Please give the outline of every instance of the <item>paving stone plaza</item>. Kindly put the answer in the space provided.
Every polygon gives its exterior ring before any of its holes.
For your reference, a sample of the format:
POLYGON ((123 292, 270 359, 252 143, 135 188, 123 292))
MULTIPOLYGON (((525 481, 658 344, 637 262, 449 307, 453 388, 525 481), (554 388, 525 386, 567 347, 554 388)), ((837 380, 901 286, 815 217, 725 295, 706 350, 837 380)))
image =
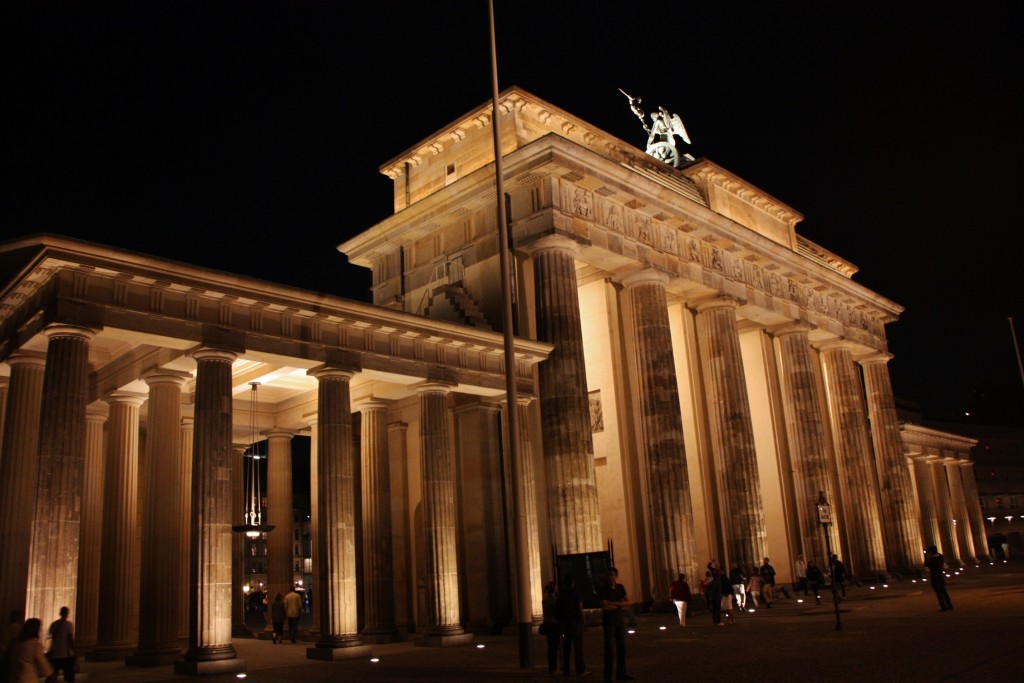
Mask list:
MULTIPOLYGON (((641 614, 627 641, 628 672, 638 681, 866 681, 1024 680, 1024 639, 1020 637, 1024 604, 1024 561, 1017 559, 1008 563, 967 568, 948 583, 955 610, 941 614, 929 585, 907 579, 883 585, 851 587, 839 613, 843 630, 838 631, 829 592, 822 595, 822 604, 780 596, 774 607, 736 618, 736 623, 715 629, 707 613, 691 614, 685 630, 674 624, 672 613, 641 614)), ((534 667, 519 669, 516 635, 479 636, 473 644, 449 648, 418 648, 408 642, 374 646, 372 656, 340 662, 317 662, 306 659, 307 644, 275 645, 269 640, 236 639, 232 642, 247 665, 245 682, 273 683, 335 681, 412 682, 547 680, 543 636, 533 637, 534 667)), ((169 666, 148 669, 128 668, 119 663, 84 662, 82 668, 92 683, 182 681, 169 666)), ((600 626, 586 629, 584 651, 592 680, 601 681, 602 651, 600 626)), ((235 675, 223 674, 203 680, 238 680, 235 675)))

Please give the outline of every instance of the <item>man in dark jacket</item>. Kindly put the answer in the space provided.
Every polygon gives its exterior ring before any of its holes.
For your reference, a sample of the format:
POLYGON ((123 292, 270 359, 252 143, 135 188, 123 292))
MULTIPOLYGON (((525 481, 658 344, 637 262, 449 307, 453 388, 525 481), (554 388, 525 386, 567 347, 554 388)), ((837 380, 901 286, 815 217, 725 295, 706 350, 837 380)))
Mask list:
POLYGON ((952 610, 953 606, 946 588, 944 568, 944 558, 942 554, 938 552, 937 547, 933 545, 929 547, 926 553, 926 565, 930 573, 930 582, 940 604, 940 611, 945 611, 952 610))

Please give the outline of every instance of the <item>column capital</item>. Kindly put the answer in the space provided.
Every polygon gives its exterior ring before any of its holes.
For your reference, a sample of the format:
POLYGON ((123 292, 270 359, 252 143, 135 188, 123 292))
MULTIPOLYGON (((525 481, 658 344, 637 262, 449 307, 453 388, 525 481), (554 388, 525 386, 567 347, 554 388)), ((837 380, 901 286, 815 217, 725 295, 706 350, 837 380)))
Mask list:
POLYGON ((16 366, 36 367, 43 368, 45 367, 45 357, 41 356, 18 353, 9 357, 8 357, 6 361, 12 368, 16 366))
POLYGON ((860 347, 853 342, 844 338, 838 338, 825 341, 817 345, 818 350, 822 352, 836 351, 841 350, 846 350, 852 353, 860 347))
POLYGON ((534 256, 547 251, 567 251, 575 255, 580 251, 581 247, 579 243, 565 236, 557 234, 552 234, 541 238, 527 245, 526 249, 534 256))
POLYGON ((307 375, 311 376, 320 381, 331 379, 336 379, 348 381, 356 374, 356 370, 325 366, 319 366, 319 367, 308 370, 307 375))
POLYGON ((296 430, 291 430, 277 427, 267 430, 261 433, 268 439, 292 439, 296 433, 296 430))
POLYGON ((233 363, 237 356, 235 352, 226 350, 203 347, 192 352, 190 356, 197 361, 206 360, 233 363))
POLYGON ((79 340, 89 342, 96 334, 96 330, 80 326, 63 324, 51 324, 42 331, 48 339, 61 338, 74 338, 79 340))
POLYGON ((618 279, 621 283, 627 289, 640 284, 658 284, 666 288, 670 280, 670 275, 652 268, 646 268, 638 270, 618 279))
POLYGON ((386 410, 391 406, 392 402, 388 400, 370 396, 353 401, 352 408, 361 412, 377 410, 386 410))
POLYGON ((141 406, 147 400, 147 396, 136 392, 116 391, 102 399, 110 405, 116 405, 114 404, 141 406))
POLYGON ((877 352, 861 357, 857 358, 857 362, 863 365, 871 364, 875 363, 886 364, 895 357, 893 354, 886 352, 877 352))
POLYGON ((738 298, 731 295, 722 295, 709 299, 705 299, 698 302, 693 302, 692 307, 699 313, 721 308, 729 308, 735 311, 743 302, 738 298))
POLYGON ((438 382, 424 382, 415 388, 418 394, 441 394, 446 396, 452 391, 453 387, 449 384, 438 382))
POLYGON ((192 374, 188 372, 162 369, 158 369, 144 375, 142 379, 151 387, 157 384, 167 384, 165 383, 175 384, 180 387, 192 379, 192 374))
POLYGON ((778 338, 785 336, 802 333, 806 334, 815 329, 816 326, 804 321, 799 320, 795 320, 767 330, 773 337, 778 338))
POLYGON ((107 420, 109 416, 109 404, 102 400, 97 400, 87 405, 86 410, 86 419, 92 421, 97 421, 102 422, 107 420))

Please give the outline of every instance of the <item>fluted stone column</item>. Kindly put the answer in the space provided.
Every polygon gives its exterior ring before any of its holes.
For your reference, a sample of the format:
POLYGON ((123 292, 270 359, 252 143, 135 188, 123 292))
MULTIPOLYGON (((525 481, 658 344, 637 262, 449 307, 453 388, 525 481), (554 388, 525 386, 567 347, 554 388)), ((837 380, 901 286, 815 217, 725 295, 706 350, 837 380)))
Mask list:
POLYGON ((190 417, 183 417, 180 424, 179 447, 180 451, 178 480, 182 483, 179 492, 179 522, 181 550, 177 559, 180 586, 178 593, 182 597, 178 605, 178 639, 187 643, 190 631, 190 588, 191 584, 190 573, 192 548, 191 540, 192 475, 194 439, 194 420, 190 417))
POLYGON ((186 372, 159 370, 144 377, 149 389, 146 450, 147 465, 143 482, 141 592, 144 598, 140 603, 138 645, 134 654, 125 660, 128 666, 159 666, 177 659, 182 651, 178 637, 178 605, 186 599, 187 594, 180 594, 179 555, 188 547, 183 538, 187 530, 181 527, 180 492, 183 485, 179 477, 181 466, 180 436, 182 388, 192 377, 186 372))
POLYGON ((76 605, 81 505, 84 465, 85 418, 89 344, 95 333, 87 328, 67 325, 53 325, 45 329, 48 343, 39 426, 39 466, 28 573, 29 579, 25 614, 54 620, 61 607, 76 605))
MULTIPOLYGON (((668 275, 648 269, 624 279, 624 291, 631 305, 640 419, 640 437, 647 471, 650 545, 652 550, 652 573, 655 590, 664 590, 682 571, 692 578, 698 576, 694 537, 694 524, 677 380, 667 308, 666 288, 668 275)), ((668 597, 659 593, 655 597, 668 597)))
POLYGON ((324 367, 309 371, 318 381, 319 432, 317 465, 318 471, 318 554, 320 584, 316 586, 314 595, 319 607, 320 633, 315 646, 307 649, 307 658, 328 660, 362 655, 369 650, 358 633, 358 612, 356 578, 355 465, 349 383, 354 371, 330 367, 324 367))
MULTIPOLYGON (((245 554, 247 538, 244 533, 235 532, 232 539, 232 636, 236 638, 243 637, 253 637, 253 631, 246 625, 247 595, 242 587, 246 584, 245 569, 245 554)), ((232 448, 231 461, 231 476, 232 518, 240 524, 244 522, 245 497, 244 470, 244 454, 250 444, 234 444, 232 448)))
POLYGON ((912 571, 922 569, 923 561, 918 508, 914 496, 908 460, 904 452, 888 366, 889 355, 877 355, 860 361, 863 368, 866 395, 879 483, 886 556, 891 569, 898 571, 912 571))
POLYGON ((361 435, 363 547, 364 637, 370 642, 387 642, 396 639, 398 634, 395 622, 393 561, 391 511, 391 480, 388 448, 387 401, 369 399, 358 404, 362 421, 361 435))
POLYGON ((787 430, 800 536, 800 548, 808 560, 812 559, 821 567, 827 568, 827 547, 840 548, 839 540, 835 523, 825 527, 830 536, 827 544, 817 514, 817 502, 820 492, 824 493, 827 501, 836 501, 834 480, 829 469, 825 438, 824 407, 815 372, 815 362, 808 336, 809 326, 802 324, 787 325, 774 332, 778 345, 782 368, 780 375, 784 398, 783 407, 787 430))
POLYGON ((541 558, 539 538, 539 522, 537 512, 537 491, 531 435, 532 431, 530 403, 535 399, 520 395, 517 399, 518 419, 516 423, 518 432, 521 479, 523 483, 523 503, 525 511, 530 586, 536 587, 531 590, 532 622, 540 622, 543 617, 543 591, 544 577, 541 567, 541 558))
MULTIPOLYGON (((2 444, 2 437, 4 429, 6 414, 7 399, 9 388, 9 378, 3 375, 0 379, 0 444, 2 444)), ((3 456, 2 448, 0 448, 0 460, 2 460, 3 456)))
POLYGON ((937 525, 938 529, 938 545, 948 565, 955 566, 959 565, 959 551, 955 541, 953 527, 950 490, 946 464, 947 458, 940 458, 931 461, 931 471, 934 483, 937 525))
POLYGON ((576 244, 565 237, 550 236, 537 241, 533 255, 536 297, 536 322, 538 339, 554 344, 554 349, 546 361, 539 365, 540 403, 545 462, 550 536, 558 554, 591 552, 604 550, 600 524, 582 333, 575 265, 576 244))
MULTIPOLYGON (((502 489, 503 482, 511 482, 511 470, 502 471, 501 455, 504 450, 501 427, 501 406, 495 402, 473 401, 453 406, 453 463, 458 493, 455 517, 457 521, 456 541, 464 552, 460 559, 459 568, 462 576, 473 577, 473 584, 462 583, 460 587, 460 619, 464 629, 474 632, 490 632, 504 624, 517 623, 518 611, 512 612, 513 602, 509 590, 512 585, 510 571, 516 566, 508 554, 509 548, 515 546, 516 530, 505 509, 514 510, 514 487, 502 489)), ((526 624, 532 620, 532 613, 524 616, 526 624)))
POLYGON ((190 605, 189 646, 183 660, 175 661, 175 673, 191 675, 245 671, 245 661, 238 658, 231 642, 231 573, 232 527, 230 479, 232 448, 232 364, 237 355, 227 351, 205 348, 191 354, 197 363, 195 398, 191 520, 190 605))
POLYGON ((841 519, 849 546, 845 564, 851 573, 864 576, 886 574, 886 565, 880 511, 877 478, 867 421, 864 392, 860 374, 853 360, 850 346, 844 342, 830 342, 822 347, 822 359, 838 464, 843 514, 841 519))
POLYGON ((293 533, 294 511, 292 484, 292 457, 291 444, 295 432, 279 429, 273 429, 265 434, 268 441, 267 511, 266 522, 275 528, 267 534, 268 558, 268 599, 272 602, 279 591, 285 596, 295 588, 293 565, 293 533))
POLYGON ((975 473, 976 469, 973 462, 964 462, 960 471, 968 520, 976 556, 979 561, 989 559, 987 537, 984 524, 984 517, 981 509, 975 473))
POLYGON ((702 369, 711 427, 711 451, 715 460, 714 466, 721 493, 721 514, 725 521, 727 558, 723 564, 735 562, 743 566, 757 566, 767 553, 765 520, 754 444, 752 420, 736 321, 737 301, 722 298, 698 305, 696 319, 702 369))
POLYGON ((930 463, 936 456, 918 455, 913 458, 913 465, 918 494, 921 517, 922 550, 933 545, 940 545, 938 521, 935 498, 935 480, 930 463))
POLYGON ((108 396, 109 411, 103 511, 104 515, 99 600, 103 607, 99 613, 96 646, 87 653, 87 658, 94 661, 109 661, 119 659, 129 654, 137 643, 137 634, 133 627, 133 616, 137 613, 139 601, 134 574, 138 548, 138 460, 140 408, 146 396, 127 392, 118 392, 108 396))
POLYGON ((3 456, 0 460, 0 599, 7 610, 26 608, 26 601, 31 533, 34 517, 39 458, 39 425, 45 362, 42 358, 26 355, 13 355, 6 360, 12 369, 3 438, 3 456))
POLYGON ((970 532, 960 472, 964 461, 955 458, 946 461, 947 479, 950 489, 950 510, 954 536, 958 549, 958 558, 962 564, 976 561, 976 556, 973 546, 970 542, 970 532))
POLYGON ((303 416, 310 428, 310 532, 311 544, 310 551, 311 563, 312 599, 310 603, 310 610, 312 624, 304 639, 315 642, 319 637, 320 631, 320 611, 318 607, 319 598, 317 597, 320 585, 319 554, 319 475, 319 420, 317 412, 303 416))
POLYGON ((403 422, 394 422, 387 425, 388 433, 391 482, 392 542, 394 570, 393 575, 399 579, 395 592, 395 617, 396 625, 402 633, 409 633, 414 629, 413 606, 416 599, 413 565, 415 535, 411 527, 410 490, 408 467, 408 450, 407 443, 408 425, 403 422))
POLYGON ((418 388, 420 399, 421 474, 423 486, 422 500, 426 563, 424 576, 427 604, 424 636, 416 639, 417 645, 441 645, 467 642, 472 639, 472 634, 465 634, 460 623, 461 614, 459 592, 457 529, 454 477, 447 398, 451 389, 448 385, 427 382, 418 388))
POLYGON ((86 433, 81 526, 77 605, 74 618, 76 648, 81 652, 90 648, 97 642, 97 636, 103 520, 103 501, 105 462, 105 444, 104 429, 109 413, 108 403, 97 401, 86 407, 86 433))

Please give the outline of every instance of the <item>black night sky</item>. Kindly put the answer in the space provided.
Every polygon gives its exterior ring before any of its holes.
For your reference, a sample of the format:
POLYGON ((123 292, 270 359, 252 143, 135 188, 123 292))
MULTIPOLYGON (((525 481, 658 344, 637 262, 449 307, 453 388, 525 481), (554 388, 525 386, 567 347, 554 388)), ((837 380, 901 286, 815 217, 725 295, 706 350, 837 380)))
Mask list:
MULTIPOLYGON (((900 321, 889 326, 895 393, 935 416, 1024 425, 1024 397, 1008 317, 1024 332, 1020 278, 1022 71, 1022 26, 1010 2, 938 3, 635 3, 582 0, 496 0, 500 88, 519 86, 641 148, 647 139, 618 87, 681 115, 693 141, 690 153, 713 160, 806 215, 797 231, 859 266, 855 280, 908 308, 900 321)), ((61 3, 19 2, 5 4, 0 29, 5 57, 4 187, 1 238, 51 232, 366 301, 369 275, 350 266, 334 246, 390 214, 391 185, 377 167, 491 97, 486 0, 436 0, 422 3, 238 2, 61 3)))

